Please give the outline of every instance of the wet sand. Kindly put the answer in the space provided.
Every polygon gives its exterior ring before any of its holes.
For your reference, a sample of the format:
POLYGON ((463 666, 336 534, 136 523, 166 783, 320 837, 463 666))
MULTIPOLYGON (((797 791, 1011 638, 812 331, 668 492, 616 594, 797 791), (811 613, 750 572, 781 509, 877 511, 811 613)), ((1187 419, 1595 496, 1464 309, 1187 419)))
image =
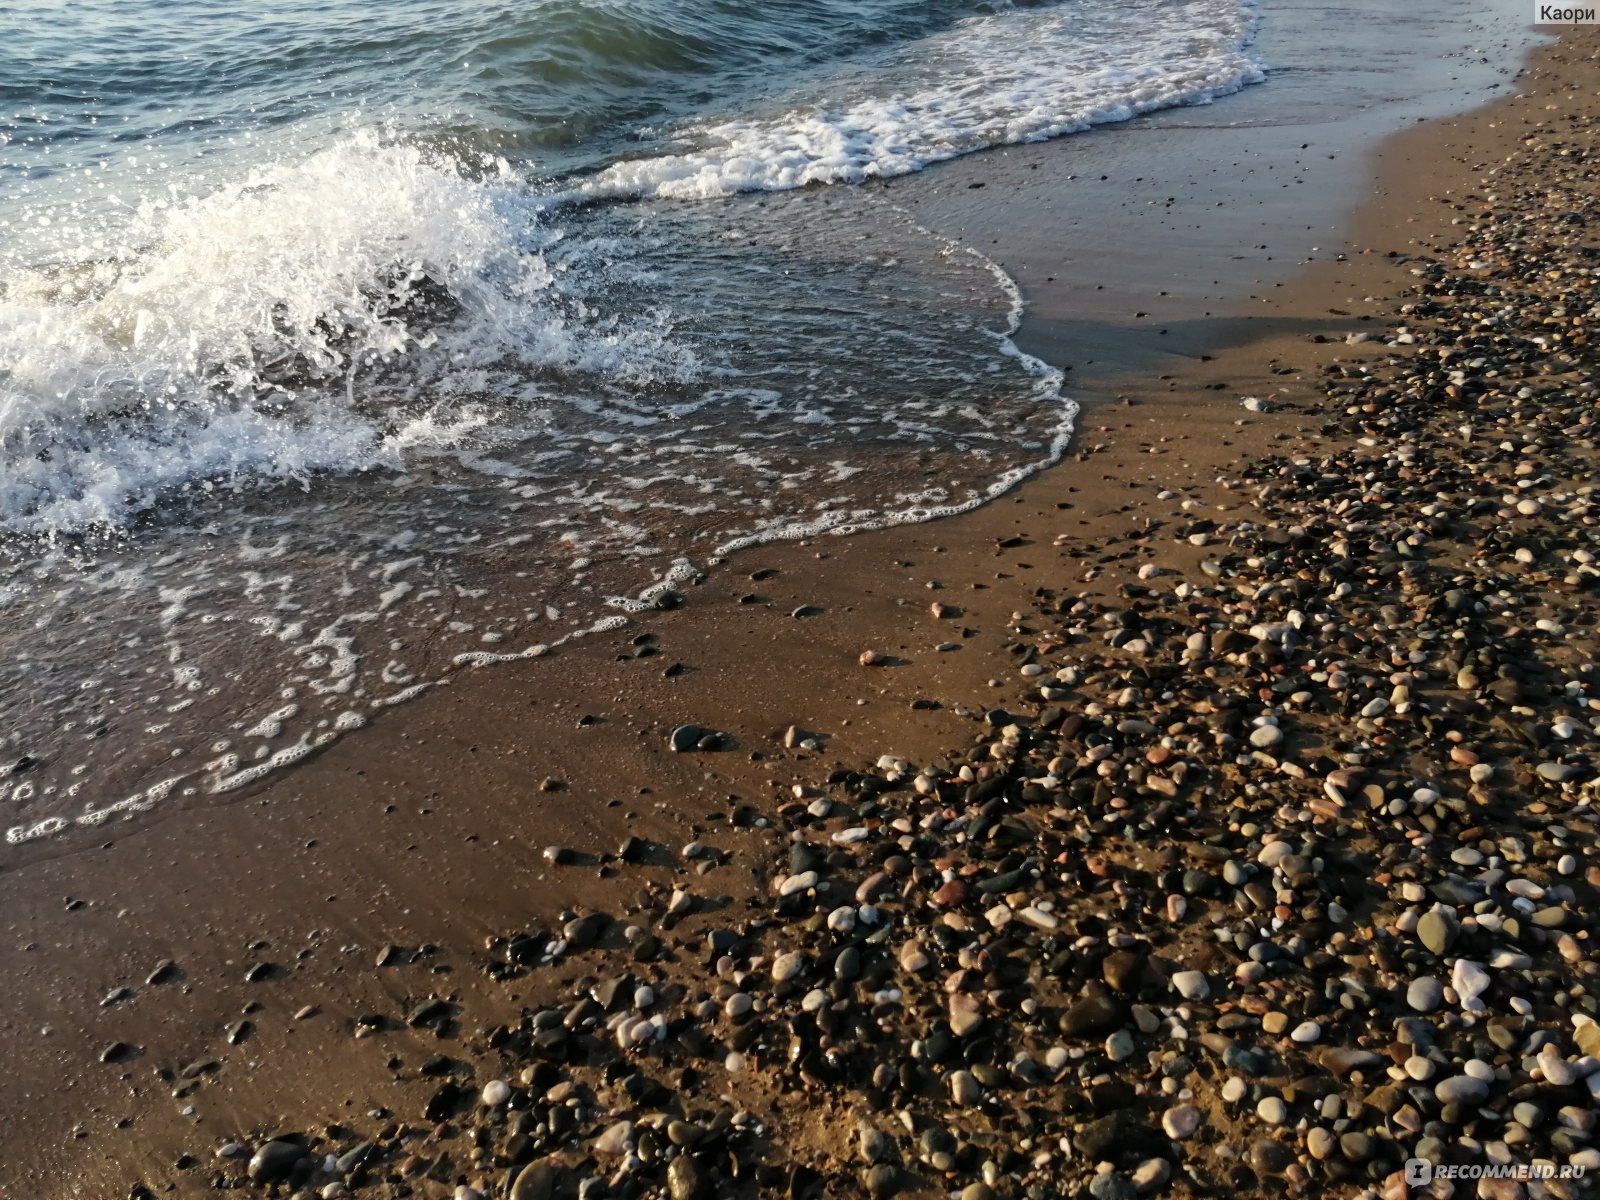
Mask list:
MULTIPOLYGON (((363 1013, 406 1013, 433 994, 447 995, 486 1030, 564 993, 595 966, 572 959, 508 983, 485 976, 486 939, 558 924, 562 910, 616 912, 689 886, 716 912, 745 912, 768 895, 772 833, 750 825, 835 771, 867 770, 885 752, 928 765, 972 744, 987 708, 1016 704, 1016 627, 1031 628, 1040 587, 1113 595, 1158 548, 1163 569, 1192 573, 1215 551, 1151 535, 1176 519, 1169 491, 1197 499, 1215 520, 1237 519, 1246 497, 1216 482, 1289 445, 1310 454, 1325 441, 1313 378, 1324 363, 1350 355, 1345 336, 1378 324, 1413 278, 1391 258, 1448 237, 1454 213, 1434 197, 1472 181, 1467 165, 1501 159, 1542 102, 1538 97, 1423 126, 1363 155, 1371 130, 1352 135, 1313 230, 1293 225, 1291 202, 1212 221, 1214 196, 1259 197, 1254 181, 1228 170, 1184 174, 1129 237, 1167 228, 1159 252, 1136 258, 1093 240, 1092 206, 1056 209, 1093 155, 1084 142, 1181 137, 1183 123, 1227 114, 1221 104, 1074 140, 969 159, 892 190, 931 225, 981 244, 1023 283, 1031 305, 1025 348, 1074 368, 1072 392, 1086 407, 1072 458, 1000 501, 964 518, 878 534, 753 550, 684 591, 684 604, 540 661, 471 673, 255 792, 167 812, 138 828, 31 849, 0 873, 8 1076, 0 1106, 10 1137, 0 1176, 4 1196, 123 1195, 137 1179, 158 1193, 202 1191, 213 1164, 179 1171, 179 1155, 336 1121, 366 1130, 378 1108, 412 1116, 434 1085, 416 1066, 433 1052, 471 1058, 481 1048, 410 1030, 353 1038, 363 1013), (666 740, 685 721, 728 734, 718 753, 673 754, 666 740), (1233 258, 1242 226, 1260 228, 1257 257, 1233 258), (783 746, 791 725, 817 737, 816 751, 783 746), (646 843, 638 863, 610 857, 629 836, 646 843), (162 960, 179 963, 180 978, 146 983, 162 960), (128 1062, 96 1061, 116 1041, 130 1047, 128 1062), (718 860, 684 857, 693 842, 715 846, 718 860), (1353 224, 1336 214, 1358 196, 1366 199, 1353 224), (221 1066, 184 1081, 183 1066, 216 1061, 221 1066), (1208 220, 1182 221, 1183 203, 1206 207, 1208 220), (1244 396, 1265 397, 1277 411, 1249 412, 1244 396), (373 966, 389 945, 407 965, 373 966), (546 860, 552 846, 570 849, 572 864, 546 860), (120 985, 134 995, 101 1006, 120 985)), ((796 1132, 793 1144, 819 1153, 829 1130, 796 1132)), ((1272 84, 1235 99, 1271 111, 1272 84)))

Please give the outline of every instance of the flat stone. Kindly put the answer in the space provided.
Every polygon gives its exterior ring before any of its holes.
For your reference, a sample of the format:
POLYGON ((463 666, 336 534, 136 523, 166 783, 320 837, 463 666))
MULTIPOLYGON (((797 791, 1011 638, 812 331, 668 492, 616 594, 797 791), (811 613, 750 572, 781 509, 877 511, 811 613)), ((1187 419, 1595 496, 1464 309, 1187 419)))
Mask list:
POLYGON ((295 1143, 283 1141, 271 1141, 260 1147, 251 1158, 246 1172, 253 1183, 264 1184, 277 1182, 288 1178, 307 1153, 305 1148, 295 1143))
POLYGON ((670 748, 675 752, 680 753, 688 752, 696 749, 706 731, 697 725, 687 724, 675 728, 670 735, 668 740, 670 748))
POLYGON ((572 919, 563 928, 563 937, 567 941, 569 949, 581 949, 593 943, 611 925, 611 919, 607 914, 595 913, 572 919))
POLYGON ((1600 1024, 1590 1021, 1586 1021, 1575 1026, 1574 1031, 1574 1039, 1580 1051, 1585 1055, 1600 1058, 1600 1024))
POLYGON ((1118 992, 1132 992, 1137 990, 1143 980, 1146 963, 1146 956, 1131 951, 1119 950, 1108 955, 1102 962, 1102 976, 1108 985, 1118 992))
POLYGON ((1177 1141, 1183 1141, 1193 1136, 1202 1122, 1202 1115, 1199 1109, 1191 1105, 1180 1105, 1167 1110, 1162 1116, 1162 1130, 1170 1139, 1177 1141))
POLYGON ((1284 739, 1283 731, 1277 725, 1263 725, 1253 730, 1249 736, 1249 740, 1252 747, 1263 750, 1271 749, 1279 745, 1284 739))
POLYGON ((974 1076, 966 1070, 957 1070, 949 1076, 949 1087, 952 1098, 957 1105, 970 1106, 977 1104, 981 1098, 982 1091, 974 1076))
POLYGON ((983 1025, 984 1019, 979 1009, 978 1001, 972 996, 960 993, 950 996, 949 1003, 951 1031, 958 1037, 965 1037, 983 1025))
POLYGON ((625 1153, 633 1133, 633 1123, 628 1120, 620 1120, 609 1126, 594 1143, 594 1149, 597 1154, 609 1157, 617 1157, 625 1153))
POLYGON ((1340 1153, 1347 1159, 1354 1162, 1365 1162, 1371 1157, 1372 1149, 1371 1138, 1365 1133, 1358 1131, 1351 1131, 1342 1135, 1339 1140, 1340 1153))
POLYGON ((888 1163, 877 1163, 869 1168, 865 1173, 863 1181, 870 1200, 888 1200, 901 1191, 901 1173, 897 1167, 888 1163))
POLYGON ((1138 1193, 1134 1183, 1127 1177, 1115 1171, 1094 1175, 1089 1184, 1088 1191, 1093 1200, 1135 1200, 1138 1193))
POLYGON ((1469 1075, 1459 1075, 1442 1080, 1434 1089, 1436 1098, 1443 1104, 1479 1104, 1489 1096, 1490 1087, 1487 1082, 1469 1075))
POLYGON ((1126 1019, 1126 1010, 1122 1002, 1112 996, 1100 994, 1091 994, 1081 998, 1070 1005, 1060 1018, 1059 1027, 1064 1035, 1072 1037, 1099 1037, 1123 1026, 1126 1019))
POLYGON ((1455 942, 1458 931, 1454 922, 1438 909, 1431 909, 1418 920, 1417 931, 1418 938, 1433 954, 1441 956, 1445 955, 1455 942))
POLYGON ((1414 979, 1407 989, 1407 1003, 1415 1012, 1429 1013, 1436 1011, 1443 1004, 1444 987, 1441 981, 1434 977, 1426 976, 1414 979))
POLYGON ((704 1169, 693 1155, 683 1154, 673 1159, 667 1170, 668 1192, 672 1200, 701 1200, 708 1192, 707 1182, 704 1169))

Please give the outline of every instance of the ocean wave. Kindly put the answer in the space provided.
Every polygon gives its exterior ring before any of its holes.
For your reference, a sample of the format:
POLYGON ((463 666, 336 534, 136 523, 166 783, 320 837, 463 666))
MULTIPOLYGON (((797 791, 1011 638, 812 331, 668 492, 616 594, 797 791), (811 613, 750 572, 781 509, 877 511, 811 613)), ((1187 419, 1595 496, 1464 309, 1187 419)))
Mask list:
POLYGON ((471 177, 454 163, 368 129, 306 155, 271 162, 193 199, 146 195, 112 242, 118 253, 49 269, 12 269, 0 301, 0 528, 38 538, 120 526, 193 484, 206 490, 306 481, 315 472, 397 466, 403 450, 453 444, 490 421, 479 396, 529 395, 529 368, 598 372, 639 379, 693 374, 693 360, 647 323, 603 323, 574 315, 542 250, 550 234, 533 223, 522 182, 505 162, 484 163, 471 177))
POLYGON ((1182 0, 1178 3, 1013 8, 964 20, 947 30, 913 42, 888 67, 832 78, 821 95, 794 97, 780 115, 688 125, 674 139, 684 150, 623 160, 556 192, 557 201, 650 197, 693 199, 898 176, 984 148, 1047 139, 1179 105, 1206 103, 1263 79, 1262 67, 1246 53, 1255 29, 1255 5, 1237 0, 1182 0))

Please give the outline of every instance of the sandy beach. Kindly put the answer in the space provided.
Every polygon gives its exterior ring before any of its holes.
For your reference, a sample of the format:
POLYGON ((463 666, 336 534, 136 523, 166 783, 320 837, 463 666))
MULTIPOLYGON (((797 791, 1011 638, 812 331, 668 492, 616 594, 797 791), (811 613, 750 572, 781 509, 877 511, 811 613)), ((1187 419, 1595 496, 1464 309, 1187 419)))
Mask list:
MULTIPOLYGON (((1405 1160, 1600 1168, 1593 1137, 1600 1040, 1593 995, 1596 573, 1591 305, 1600 37, 1582 29, 1506 61, 1434 64, 1397 102, 1314 138, 1274 87, 1067 141, 993 151, 878 190, 934 228, 983 247, 1019 280, 1030 306, 1020 345, 1063 368, 1083 413, 1067 460, 975 513, 924 525, 755 548, 684 584, 655 611, 538 660, 467 672, 291 772, 245 792, 174 805, 137 826, 19 848, 0 871, 0 968, 8 982, 0 1197, 252 1194, 392 1197, 1051 1196, 1400 1194, 1405 1160), (1216 120, 1211 169, 1184 158, 1162 198, 1119 217, 1116 172, 1163 161, 1159 138, 1216 120), (1247 122, 1276 112, 1285 127, 1262 142, 1247 122), (1142 255, 1091 236, 1114 221, 1142 255)), ((1578 1196, 1593 1181, 1433 1181, 1431 1195, 1578 1196)))

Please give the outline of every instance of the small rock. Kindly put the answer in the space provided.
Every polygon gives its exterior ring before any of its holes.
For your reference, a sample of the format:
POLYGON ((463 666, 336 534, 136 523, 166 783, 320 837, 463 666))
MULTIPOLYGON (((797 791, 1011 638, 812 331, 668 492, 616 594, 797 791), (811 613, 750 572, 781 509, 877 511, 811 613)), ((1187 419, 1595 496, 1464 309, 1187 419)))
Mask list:
POLYGON ((1488 1097, 1490 1089, 1488 1082, 1469 1075, 1461 1075, 1448 1078, 1435 1085, 1435 1097, 1443 1104, 1478 1104, 1488 1097))
POLYGON ((251 1158, 246 1172, 253 1183, 264 1184, 272 1183, 287 1179, 307 1153, 306 1149, 295 1143, 283 1141, 271 1141, 260 1147, 251 1158))
POLYGON ((1444 988, 1442 982, 1435 977, 1425 976, 1414 979, 1407 989, 1407 1003, 1413 1010, 1423 1013, 1435 1012, 1443 1003, 1444 988))
POLYGON ((1088 1191, 1093 1200, 1135 1200, 1137 1190, 1133 1182, 1125 1176, 1115 1171, 1094 1175, 1089 1184, 1088 1191))
POLYGON ((1105 1035, 1122 1026, 1126 1018, 1126 1010, 1122 1002, 1111 996, 1102 994, 1090 994, 1074 1002, 1062 1015, 1059 1022, 1059 1028, 1064 1035, 1071 1037, 1095 1037, 1105 1035))
POLYGON ((864 1182, 867 1193, 871 1200, 888 1200, 900 1191, 901 1182, 899 1169, 889 1163, 876 1163, 865 1172, 864 1182))
POLYGON ((1250 735, 1249 740, 1252 747, 1262 750, 1272 749, 1280 744, 1284 738, 1284 734, 1278 726, 1269 724, 1260 726, 1253 730, 1250 735))
POLYGON ((595 1140, 594 1147, 595 1153, 607 1157, 617 1157, 626 1153, 633 1133, 633 1123, 627 1120, 620 1120, 611 1125, 595 1140))
POLYGON ((1177 1141, 1183 1141, 1193 1136, 1201 1124, 1202 1115, 1199 1109, 1191 1105, 1180 1105, 1166 1111, 1162 1118, 1162 1130, 1170 1139, 1177 1141))
POLYGON ((949 1086, 952 1098, 956 1104, 965 1107, 977 1104, 982 1096, 982 1091, 973 1074, 965 1070, 957 1070, 949 1076, 949 1086))
POLYGON ((540 1160, 525 1165, 517 1175, 506 1200, 552 1200, 555 1194, 557 1179, 557 1168, 547 1160, 540 1160))
POLYGON ((110 1044, 103 1049, 100 1055, 100 1062, 108 1064, 122 1063, 137 1057, 139 1053, 138 1048, 128 1043, 118 1041, 110 1044))
POLYGON ((700 1200, 707 1191, 705 1174, 697 1159, 691 1155, 683 1154, 673 1159, 667 1171, 668 1190, 672 1200, 700 1200))
POLYGON ((668 741, 672 752, 683 753, 695 750, 707 731, 696 725, 686 724, 675 728, 670 735, 668 741))
POLYGON ((1458 932, 1455 922, 1438 909, 1431 909, 1420 918, 1417 925, 1417 937, 1434 955, 1444 956, 1455 942, 1458 932))

